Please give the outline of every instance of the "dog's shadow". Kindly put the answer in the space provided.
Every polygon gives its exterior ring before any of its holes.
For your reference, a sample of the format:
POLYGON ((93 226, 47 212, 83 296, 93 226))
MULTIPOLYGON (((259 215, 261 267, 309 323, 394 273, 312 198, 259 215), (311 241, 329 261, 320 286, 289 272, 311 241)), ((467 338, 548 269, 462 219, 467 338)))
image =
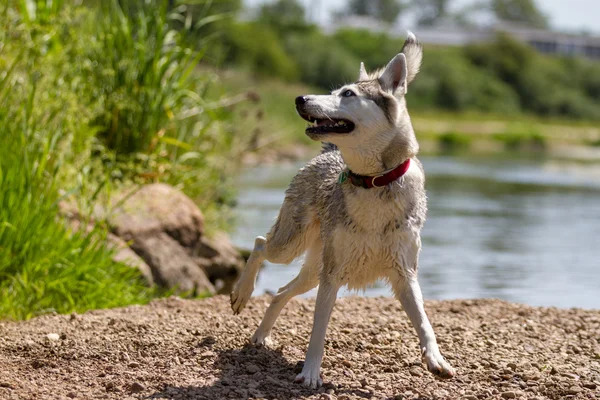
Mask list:
MULTIPOLYGON (((259 398, 284 400, 303 399, 317 395, 335 387, 332 383, 327 383, 318 391, 293 382, 295 375, 301 371, 303 362, 291 363, 284 357, 281 351, 248 345, 240 349, 235 349, 216 351, 217 357, 212 368, 215 372, 216 380, 204 386, 169 386, 147 397, 147 399, 188 399, 192 400, 235 399, 248 399, 259 398)), ((370 397, 351 389, 347 390, 336 389, 337 394, 344 393, 354 393, 366 398, 370 397)), ((204 341, 210 342, 212 338, 205 338, 204 341)))

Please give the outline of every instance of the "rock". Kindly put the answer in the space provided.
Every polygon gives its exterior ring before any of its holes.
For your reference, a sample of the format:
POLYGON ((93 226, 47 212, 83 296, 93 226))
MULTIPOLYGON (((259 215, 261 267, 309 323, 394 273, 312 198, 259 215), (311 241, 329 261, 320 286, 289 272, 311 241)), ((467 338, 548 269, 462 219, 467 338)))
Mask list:
POLYGON ((130 391, 133 393, 139 393, 145 390, 146 389, 144 385, 138 382, 133 382, 130 387, 130 391))
POLYGON ((228 294, 232 291, 233 286, 240 274, 244 266, 245 261, 241 254, 232 244, 226 234, 222 233, 217 233, 210 238, 203 236, 197 249, 193 249, 191 254, 196 262, 200 265, 209 279, 216 289, 219 294, 228 294))
POLYGON ((515 398, 517 397, 515 392, 513 391, 505 391, 507 392, 502 392, 501 395, 502 398, 510 399, 515 398))
POLYGON ((113 214, 108 216, 108 222, 113 233, 125 241, 131 243, 131 248, 142 260, 135 258, 123 248, 122 243, 120 247, 125 253, 119 257, 133 259, 133 263, 146 275, 150 275, 156 284, 169 288, 176 288, 182 292, 193 291, 226 294, 230 293, 244 265, 244 260, 224 233, 215 234, 210 238, 204 235, 204 217, 194 202, 178 190, 166 184, 152 184, 143 187, 129 196, 123 194, 115 197, 112 201, 114 207, 113 214), (144 261, 148 268, 144 268, 144 261))
POLYGON ((76 398, 77 396, 78 395, 74 392, 70 392, 65 395, 69 398, 76 398))
POLYGON ((201 268, 197 264, 187 253, 185 249, 179 245, 177 241, 163 231, 155 234, 137 236, 132 245, 136 253, 142 257, 151 268, 154 281, 161 286, 169 288, 176 288, 180 292, 194 292, 198 294, 204 292, 215 294, 214 288, 201 268))
POLYGON ((46 338, 51 341, 58 341, 60 339, 60 335, 56 333, 50 333, 46 335, 46 338))
POLYGON ((204 217, 194 202, 181 192, 166 184, 150 184, 143 187, 132 194, 128 193, 117 196, 110 202, 116 206, 108 217, 108 221, 115 234, 126 241, 134 240, 140 236, 146 236, 162 232, 166 233, 184 247, 191 248, 198 245, 201 237, 204 233, 204 217))
POLYGON ((112 258, 114 261, 123 263, 136 268, 140 271, 149 286, 153 285, 154 281, 151 269, 146 262, 131 249, 124 240, 113 234, 109 233, 107 236, 107 241, 115 252, 112 258))
POLYGON ((568 394, 572 394, 574 395, 579 393, 582 392, 583 389, 581 387, 577 386, 571 386, 568 390, 568 394))

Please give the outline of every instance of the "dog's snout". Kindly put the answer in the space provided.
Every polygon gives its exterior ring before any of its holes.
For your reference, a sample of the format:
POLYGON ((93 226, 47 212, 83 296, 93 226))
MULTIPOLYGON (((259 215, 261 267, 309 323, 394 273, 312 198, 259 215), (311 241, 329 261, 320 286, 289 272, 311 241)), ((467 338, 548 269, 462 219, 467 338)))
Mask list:
POLYGON ((307 99, 305 96, 299 96, 295 98, 295 103, 297 106, 302 105, 306 103, 307 99))

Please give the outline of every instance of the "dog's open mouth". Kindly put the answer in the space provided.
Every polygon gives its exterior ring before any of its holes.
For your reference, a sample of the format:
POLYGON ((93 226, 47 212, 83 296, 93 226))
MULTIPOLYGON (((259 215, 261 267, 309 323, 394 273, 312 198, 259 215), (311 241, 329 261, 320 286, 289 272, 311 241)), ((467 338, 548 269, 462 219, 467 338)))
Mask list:
POLYGON ((320 134, 333 133, 349 133, 353 131, 355 127, 354 123, 348 120, 342 119, 329 118, 325 119, 320 119, 307 114, 302 114, 299 115, 304 119, 313 124, 306 127, 306 133, 320 134))

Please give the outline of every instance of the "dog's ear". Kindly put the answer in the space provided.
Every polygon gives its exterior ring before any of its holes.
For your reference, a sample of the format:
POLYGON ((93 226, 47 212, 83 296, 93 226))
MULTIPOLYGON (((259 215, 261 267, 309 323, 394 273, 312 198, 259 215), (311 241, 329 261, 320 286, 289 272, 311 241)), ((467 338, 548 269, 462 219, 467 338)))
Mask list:
POLYGON ((367 81, 369 80, 369 76, 368 73, 367 73, 363 62, 360 63, 360 68, 358 81, 367 81))
POLYGON ((406 57, 403 53, 399 53, 389 62, 379 77, 379 81, 383 89, 392 93, 394 93, 399 89, 404 89, 403 92, 406 93, 407 85, 407 75, 408 77, 406 57))
POLYGON ((423 56, 423 50, 422 45, 411 31, 408 31, 408 35, 406 40, 401 51, 405 55, 406 59, 407 67, 407 85, 411 83, 419 72, 423 56))

